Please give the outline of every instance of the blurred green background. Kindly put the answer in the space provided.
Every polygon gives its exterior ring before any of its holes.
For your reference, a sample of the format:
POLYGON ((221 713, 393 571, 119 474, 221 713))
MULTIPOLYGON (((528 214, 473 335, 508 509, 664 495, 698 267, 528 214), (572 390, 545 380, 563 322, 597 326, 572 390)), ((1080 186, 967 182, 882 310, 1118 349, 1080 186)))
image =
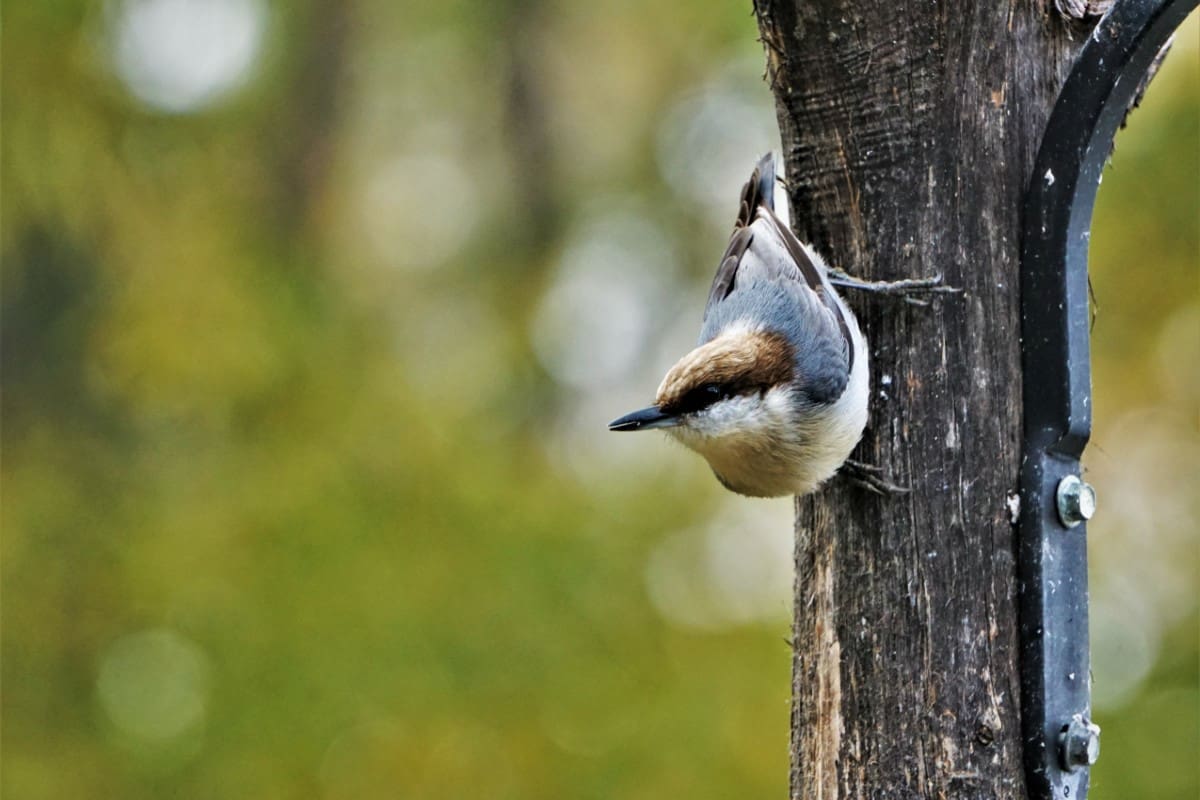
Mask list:
MULTIPOLYGON (((589 3, 507 0, 430 3, 234 0, 44 0, 4 3, 2 142, 3 374, 3 791, 5 798, 670 798, 780 797, 787 789, 791 503, 742 501, 720 491, 700 460, 662 442, 608 435, 603 424, 645 400, 663 371, 689 344, 745 171, 778 137, 749 4, 690 0, 589 3)), ((1197 795, 1200 398, 1200 145, 1200 74, 1194 16, 1119 145, 1101 192, 1094 233, 1096 431, 1087 461, 1103 507, 1092 528, 1095 705, 1105 738, 1093 798, 1193 798, 1197 795)))

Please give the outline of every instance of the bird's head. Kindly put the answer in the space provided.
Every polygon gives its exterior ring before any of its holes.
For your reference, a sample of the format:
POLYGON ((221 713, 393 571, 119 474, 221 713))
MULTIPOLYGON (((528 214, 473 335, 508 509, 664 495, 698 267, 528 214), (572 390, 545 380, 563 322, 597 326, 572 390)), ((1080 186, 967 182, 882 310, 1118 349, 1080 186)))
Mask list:
POLYGON ((796 364, 794 349, 786 337, 779 333, 734 325, 715 338, 691 351, 670 369, 658 389, 654 405, 628 414, 610 423, 609 429, 615 431, 665 429, 685 444, 703 453, 713 447, 738 442, 749 443, 770 435, 773 427, 787 424, 792 398, 791 388, 796 364))

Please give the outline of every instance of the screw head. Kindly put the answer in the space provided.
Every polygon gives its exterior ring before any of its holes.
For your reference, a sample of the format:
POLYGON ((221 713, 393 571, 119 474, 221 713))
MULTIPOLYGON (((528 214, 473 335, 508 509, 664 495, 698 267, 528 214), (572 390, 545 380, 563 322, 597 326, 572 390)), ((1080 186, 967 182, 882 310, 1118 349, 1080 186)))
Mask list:
POLYGON ((1095 764, 1100 753, 1100 728, 1081 714, 1076 714, 1060 736, 1060 752, 1064 768, 1068 771, 1072 771, 1095 764))
POLYGON ((1066 527, 1071 528, 1093 517, 1097 507, 1097 496, 1093 487, 1074 475, 1069 475, 1060 481, 1056 495, 1057 508, 1060 519, 1066 527))

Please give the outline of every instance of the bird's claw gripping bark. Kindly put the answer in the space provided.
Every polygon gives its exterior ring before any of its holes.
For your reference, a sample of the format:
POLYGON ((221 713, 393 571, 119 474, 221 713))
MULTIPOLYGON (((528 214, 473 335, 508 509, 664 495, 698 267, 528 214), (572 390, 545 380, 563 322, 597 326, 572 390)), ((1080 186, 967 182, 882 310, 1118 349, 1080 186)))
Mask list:
POLYGON ((851 459, 847 459, 838 471, 856 485, 866 490, 882 496, 892 496, 910 493, 912 488, 900 486, 889 481, 884 475, 884 470, 880 467, 851 459))

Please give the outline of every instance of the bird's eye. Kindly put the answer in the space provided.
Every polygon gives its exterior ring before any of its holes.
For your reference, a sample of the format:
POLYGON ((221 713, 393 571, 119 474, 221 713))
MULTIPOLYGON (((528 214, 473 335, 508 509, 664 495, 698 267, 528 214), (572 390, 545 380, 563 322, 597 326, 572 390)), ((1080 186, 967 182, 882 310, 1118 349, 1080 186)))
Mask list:
POLYGON ((678 401, 674 405, 677 411, 683 413, 693 413, 701 411, 718 402, 733 396, 737 392, 729 385, 717 383, 706 383, 692 389, 678 401))

